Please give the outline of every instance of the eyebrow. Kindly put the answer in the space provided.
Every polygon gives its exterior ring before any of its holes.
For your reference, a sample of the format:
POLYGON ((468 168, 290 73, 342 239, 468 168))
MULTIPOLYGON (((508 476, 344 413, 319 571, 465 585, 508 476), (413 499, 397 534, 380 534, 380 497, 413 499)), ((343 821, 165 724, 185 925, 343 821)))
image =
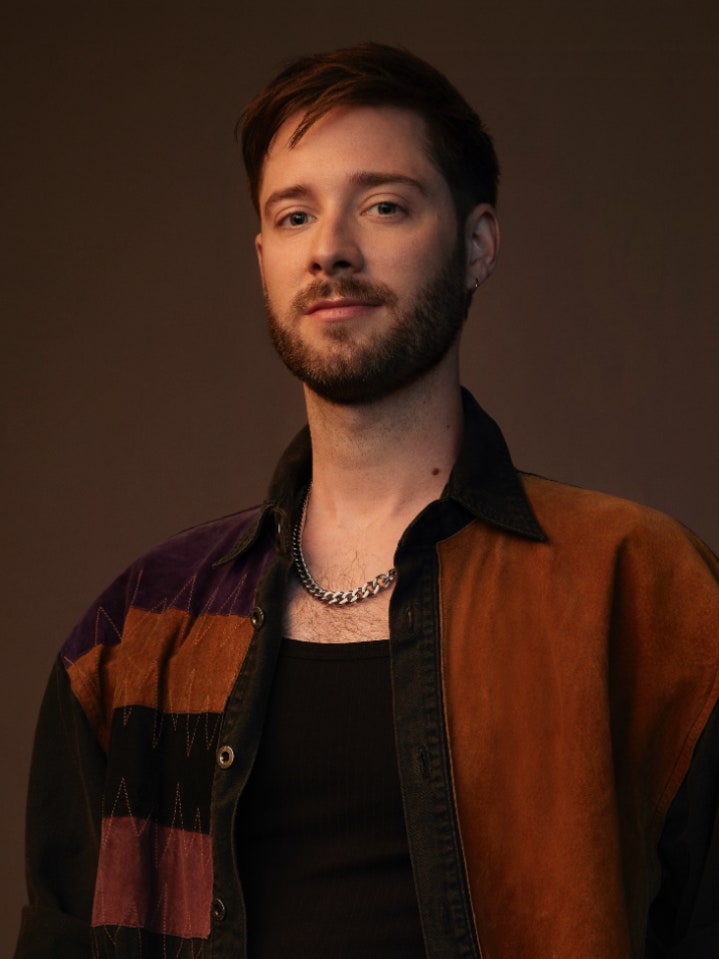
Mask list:
POLYGON ((263 206, 263 211, 266 215, 272 207, 278 203, 285 200, 302 199, 309 195, 310 191, 308 187, 301 185, 296 185, 288 188, 275 191, 268 197, 263 206))
MULTIPOLYGON (((416 190, 421 194, 426 197, 428 193, 426 186, 420 181, 408 175, 396 172, 384 172, 358 171, 350 175, 349 182, 353 185, 361 187, 376 187, 394 183, 408 186, 416 190)), ((272 207, 278 203, 287 200, 298 200, 306 198, 312 192, 308 186, 298 184, 293 186, 275 191, 268 197, 263 206, 263 211, 266 215, 272 207)))
POLYGON ((427 196, 427 188, 422 182, 405 174, 394 172, 382 172, 360 171, 350 176, 350 182, 358 186, 374 187, 392 183, 397 183, 409 186, 415 189, 423 195, 427 196))

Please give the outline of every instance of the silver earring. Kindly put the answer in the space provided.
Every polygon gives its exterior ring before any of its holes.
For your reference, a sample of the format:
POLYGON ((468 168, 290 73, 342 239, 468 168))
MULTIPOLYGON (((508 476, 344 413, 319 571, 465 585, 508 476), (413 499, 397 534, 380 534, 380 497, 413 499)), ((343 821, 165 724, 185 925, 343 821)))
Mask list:
POLYGON ((479 279, 477 278, 475 278, 474 290, 475 292, 478 288, 479 284, 479 279))

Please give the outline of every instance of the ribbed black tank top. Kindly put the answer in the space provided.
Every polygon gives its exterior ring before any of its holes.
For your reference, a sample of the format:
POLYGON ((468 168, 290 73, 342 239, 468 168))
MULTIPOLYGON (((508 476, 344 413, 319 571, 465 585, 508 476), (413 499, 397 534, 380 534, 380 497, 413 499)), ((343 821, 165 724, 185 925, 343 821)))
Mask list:
POLYGON ((249 959, 286 959, 293 956, 320 959, 415 959, 425 958, 402 809, 393 731, 388 642, 321 644, 284 640, 266 721, 253 772, 240 802, 236 839, 240 872, 247 907, 249 959))

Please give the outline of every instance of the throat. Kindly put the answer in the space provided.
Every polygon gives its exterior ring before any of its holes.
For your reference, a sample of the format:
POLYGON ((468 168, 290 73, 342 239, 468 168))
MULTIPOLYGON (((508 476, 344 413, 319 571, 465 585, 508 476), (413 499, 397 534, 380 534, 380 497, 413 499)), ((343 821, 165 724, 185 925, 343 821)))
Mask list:
POLYGON ((312 575, 307 565, 302 547, 302 540, 306 521, 307 509, 311 491, 311 483, 304 494, 300 520, 293 530, 292 541, 293 558, 298 579, 310 596, 330 606, 347 606, 376 597, 381 592, 391 587, 396 577, 396 570, 392 566, 385 572, 378 573, 369 580, 358 586, 347 589, 328 589, 318 584, 312 575))

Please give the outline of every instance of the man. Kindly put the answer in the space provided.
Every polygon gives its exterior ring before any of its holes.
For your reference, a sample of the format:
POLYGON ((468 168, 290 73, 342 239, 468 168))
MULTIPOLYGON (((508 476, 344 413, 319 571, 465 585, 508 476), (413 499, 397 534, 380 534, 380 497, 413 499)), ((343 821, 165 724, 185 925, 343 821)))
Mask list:
POLYGON ((436 70, 402 50, 369 44, 291 63, 256 99, 243 116, 243 152, 261 228, 256 244, 273 341, 288 367, 304 384, 309 425, 282 457, 263 506, 182 533, 133 565, 94 605, 63 648, 41 714, 27 811, 30 897, 16 956, 331 957, 706 957, 719 954, 717 846, 712 840, 718 789, 719 598, 717 561, 680 525, 640 506, 515 472, 498 428, 458 385, 459 337, 472 294, 494 269, 499 242, 495 205, 498 168, 491 142, 475 113, 436 70))

